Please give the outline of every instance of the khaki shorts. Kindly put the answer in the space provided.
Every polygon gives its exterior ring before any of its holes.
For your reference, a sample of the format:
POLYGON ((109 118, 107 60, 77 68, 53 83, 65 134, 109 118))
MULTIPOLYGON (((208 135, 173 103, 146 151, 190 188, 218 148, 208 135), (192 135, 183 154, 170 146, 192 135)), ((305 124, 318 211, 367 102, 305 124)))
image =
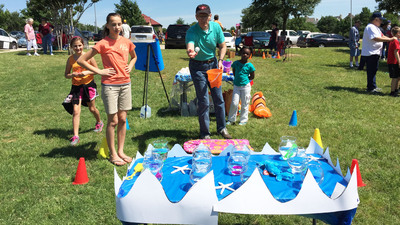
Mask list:
POLYGON ((110 86, 102 85, 102 87, 101 96, 104 104, 105 110, 107 114, 114 114, 118 112, 119 111, 127 111, 132 109, 132 101, 131 88, 131 84, 125 84, 127 85, 115 86, 110 86))

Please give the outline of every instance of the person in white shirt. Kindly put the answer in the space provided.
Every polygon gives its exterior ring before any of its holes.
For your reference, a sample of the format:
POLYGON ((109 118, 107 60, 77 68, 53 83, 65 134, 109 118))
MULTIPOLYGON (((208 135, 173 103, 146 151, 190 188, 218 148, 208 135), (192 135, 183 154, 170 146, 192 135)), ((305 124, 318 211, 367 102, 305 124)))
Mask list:
POLYGON ((130 39, 131 35, 131 29, 129 25, 127 24, 126 23, 126 19, 123 20, 122 29, 122 36, 126 38, 130 39))
POLYGON ((367 92, 381 92, 381 89, 377 87, 376 82, 376 73, 378 69, 379 63, 380 54, 383 46, 382 42, 390 42, 396 38, 389 38, 385 36, 382 33, 379 28, 384 19, 380 12, 374 12, 371 17, 369 23, 364 30, 362 51, 361 55, 365 57, 367 68, 367 92))

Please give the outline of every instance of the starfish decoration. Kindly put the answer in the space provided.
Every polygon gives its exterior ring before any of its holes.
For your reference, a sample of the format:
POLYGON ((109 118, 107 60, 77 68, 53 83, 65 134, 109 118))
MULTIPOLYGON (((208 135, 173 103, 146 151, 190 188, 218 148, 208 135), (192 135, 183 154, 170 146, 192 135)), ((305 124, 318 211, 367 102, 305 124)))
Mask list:
POLYGON ((188 165, 186 165, 182 167, 176 166, 174 166, 172 167, 176 169, 170 173, 173 174, 180 171, 182 174, 185 174, 185 170, 190 170, 192 169, 188 168, 187 169, 188 165))
POLYGON ((217 186, 216 189, 221 189, 220 194, 221 196, 225 190, 225 189, 229 190, 233 192, 236 190, 230 187, 233 183, 233 182, 228 184, 224 184, 220 182, 217 183, 221 186, 217 186))

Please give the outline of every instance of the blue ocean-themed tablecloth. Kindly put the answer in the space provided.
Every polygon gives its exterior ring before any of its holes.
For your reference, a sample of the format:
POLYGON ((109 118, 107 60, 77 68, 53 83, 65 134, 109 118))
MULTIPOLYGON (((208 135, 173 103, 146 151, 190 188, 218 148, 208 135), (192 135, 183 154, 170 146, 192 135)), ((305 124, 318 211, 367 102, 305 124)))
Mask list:
MULTIPOLYGON (((286 202, 295 198, 299 192, 302 186, 302 180, 304 177, 300 174, 294 174, 294 180, 290 181, 286 180, 277 181, 274 175, 263 175, 263 170, 256 164, 267 160, 272 161, 277 164, 281 171, 291 172, 291 169, 286 161, 282 160, 280 155, 251 155, 247 170, 244 175, 244 179, 239 176, 230 175, 227 168, 227 156, 216 156, 212 157, 212 169, 214 172, 214 181, 216 188, 220 182, 224 184, 234 183, 230 187, 234 189, 239 188, 242 184, 255 170, 259 171, 266 185, 277 200, 281 202, 286 202)), ((185 170, 185 174, 179 171, 172 173, 176 169, 172 166, 177 166, 182 167, 186 165, 191 169, 192 157, 173 157, 166 159, 162 168, 163 177, 161 183, 166 195, 171 202, 179 202, 186 194, 192 186, 190 182, 189 170, 185 170)), ((331 167, 325 159, 319 158, 318 160, 324 172, 324 178, 320 185, 320 187, 327 196, 331 196, 337 182, 345 186, 349 183, 331 167)), ((129 192, 140 173, 138 173, 130 179, 124 179, 117 197, 123 198, 129 192)), ((221 194, 221 189, 216 189, 216 195, 220 201, 233 192, 227 189, 221 194)), ((128 172, 127 177, 133 174, 135 165, 144 161, 142 159, 138 159, 128 172)))

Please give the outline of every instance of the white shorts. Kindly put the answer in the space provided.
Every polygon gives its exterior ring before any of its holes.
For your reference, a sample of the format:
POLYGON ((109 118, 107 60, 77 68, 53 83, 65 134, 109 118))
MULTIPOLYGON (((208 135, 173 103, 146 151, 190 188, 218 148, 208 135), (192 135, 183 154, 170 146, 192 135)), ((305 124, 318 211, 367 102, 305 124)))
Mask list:
POLYGON ((39 47, 37 47, 36 39, 31 40, 27 41, 27 50, 31 50, 32 46, 35 50, 39 47))

